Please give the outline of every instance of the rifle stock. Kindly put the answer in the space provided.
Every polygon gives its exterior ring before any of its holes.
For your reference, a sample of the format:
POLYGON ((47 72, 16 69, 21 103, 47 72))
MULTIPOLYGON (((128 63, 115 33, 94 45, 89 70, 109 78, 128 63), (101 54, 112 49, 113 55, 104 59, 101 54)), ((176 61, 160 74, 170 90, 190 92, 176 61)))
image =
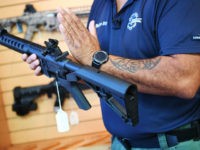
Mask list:
POLYGON ((45 75, 51 78, 52 77, 56 79, 60 85, 64 87, 72 96, 76 102, 80 109, 87 110, 91 108, 90 104, 81 90, 77 83, 79 80, 83 80, 86 84, 96 92, 101 99, 105 100, 108 105, 127 123, 135 126, 138 122, 138 117, 137 92, 137 87, 134 85, 128 82, 94 68, 89 66, 85 66, 75 63, 70 60, 66 58, 68 52, 63 53, 58 46, 58 41, 51 39, 47 42, 45 42, 45 47, 10 34, 2 28, 0 31, 0 44, 3 45, 20 53, 24 53, 31 54, 35 53, 40 61, 42 70, 45 75), (125 100, 119 102, 118 100, 114 99, 114 97, 125 100))
MULTIPOLYGON (((57 93, 56 89, 55 80, 46 85, 41 85, 29 87, 16 87, 13 89, 14 103, 12 106, 12 110, 16 112, 18 116, 23 116, 29 113, 30 111, 38 109, 37 108, 37 103, 35 103, 35 101, 38 97, 42 95, 47 94, 47 95, 50 99, 54 93, 56 96, 55 104, 54 107, 54 111, 56 111, 57 110, 59 106, 57 93)), ((61 86, 59 86, 60 95, 61 105, 64 103, 65 98, 67 98, 69 97, 69 93, 61 86)))

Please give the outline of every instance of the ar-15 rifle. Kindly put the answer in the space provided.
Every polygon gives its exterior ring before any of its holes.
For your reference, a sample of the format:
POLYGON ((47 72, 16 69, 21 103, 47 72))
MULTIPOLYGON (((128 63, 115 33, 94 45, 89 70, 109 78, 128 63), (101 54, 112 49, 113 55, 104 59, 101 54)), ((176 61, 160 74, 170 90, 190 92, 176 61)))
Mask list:
MULTIPOLYGON (((47 94, 48 98, 51 98, 54 93, 56 96, 56 98, 54 106, 54 111, 56 112, 59 108, 58 96, 57 93, 55 79, 48 84, 35 86, 25 87, 23 87, 23 88, 19 86, 13 89, 14 103, 12 106, 12 110, 16 112, 18 114, 16 115, 22 116, 27 115, 30 111, 38 109, 37 108, 37 104, 35 101, 42 95, 47 94)), ((61 105, 63 105, 64 101, 64 100, 70 96, 68 91, 64 88, 61 86, 59 86, 59 91, 60 95, 61 105)), ((88 89, 88 87, 82 84, 80 84, 80 88, 83 90, 88 89)))
POLYGON ((135 126, 138 122, 138 116, 137 91, 137 87, 130 83, 121 79, 106 73, 92 67, 88 66, 81 65, 73 62, 67 58, 68 52, 62 52, 58 46, 58 40, 49 39, 49 42, 45 41, 46 47, 37 44, 15 36, 8 33, 5 29, 0 29, 0 44, 5 46, 20 53, 36 54, 40 62, 42 70, 44 75, 55 78, 58 81, 59 85, 64 87, 72 96, 80 109, 87 110, 91 108, 90 104, 81 90, 78 84, 80 80, 86 82, 84 83, 94 90, 103 101, 104 99, 106 103, 114 111, 127 123, 135 126))
MULTIPOLYGON (((39 27, 43 26, 45 31, 54 31, 58 29, 58 22, 56 17, 57 13, 56 11, 50 11, 36 12, 36 9, 31 4, 27 4, 25 8, 24 13, 22 16, 5 19, 1 19, 0 22, 0 26, 4 28, 9 32, 10 32, 13 26, 17 25, 18 32, 23 32, 22 25, 23 24, 27 25, 27 30, 25 34, 25 39, 30 40, 32 39, 34 33, 39 31, 39 27)), ((75 14, 81 18, 86 17, 88 17, 90 11, 89 8, 81 8, 83 9, 72 10, 75 14)))

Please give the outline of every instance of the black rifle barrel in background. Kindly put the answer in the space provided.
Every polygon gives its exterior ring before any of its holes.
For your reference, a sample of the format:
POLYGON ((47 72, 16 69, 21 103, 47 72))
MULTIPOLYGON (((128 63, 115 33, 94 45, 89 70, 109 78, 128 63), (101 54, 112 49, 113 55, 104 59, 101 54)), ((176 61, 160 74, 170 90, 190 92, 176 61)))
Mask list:
POLYGON ((45 42, 46 47, 37 44, 15 36, 8 33, 5 29, 0 29, 0 44, 21 53, 36 54, 40 61, 41 67, 43 72, 46 76, 56 78, 59 84, 69 91, 79 107, 80 108, 86 110, 90 108, 91 106, 82 92, 77 83, 81 79, 93 89, 94 89, 100 98, 104 99, 111 108, 119 114, 125 121, 130 123, 134 125, 138 123, 138 116, 137 95, 136 97, 137 88, 135 85, 113 76, 94 68, 89 66, 85 66, 75 63, 65 57, 69 54, 66 52, 62 53, 62 52, 58 46, 58 40, 49 39, 49 42, 45 42), (124 100, 125 109, 115 99, 116 97, 124 100))

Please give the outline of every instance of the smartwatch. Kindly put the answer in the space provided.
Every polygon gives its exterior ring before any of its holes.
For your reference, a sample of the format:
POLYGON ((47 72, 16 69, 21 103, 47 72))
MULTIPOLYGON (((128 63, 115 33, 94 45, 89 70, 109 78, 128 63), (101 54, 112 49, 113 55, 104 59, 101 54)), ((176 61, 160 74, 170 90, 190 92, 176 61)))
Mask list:
POLYGON ((92 67, 97 68, 95 69, 100 69, 101 65, 107 62, 109 58, 108 53, 104 51, 100 50, 101 51, 98 51, 93 54, 92 67))

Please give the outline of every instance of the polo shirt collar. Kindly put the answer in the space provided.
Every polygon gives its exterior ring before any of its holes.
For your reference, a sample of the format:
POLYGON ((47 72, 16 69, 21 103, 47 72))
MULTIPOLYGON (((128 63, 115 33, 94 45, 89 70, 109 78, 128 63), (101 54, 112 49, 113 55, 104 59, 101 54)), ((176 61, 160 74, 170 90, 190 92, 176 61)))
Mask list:
MULTIPOLYGON (((128 0, 120 11, 120 12, 123 11, 123 10, 137 0, 128 0)), ((113 12, 114 10, 113 14, 116 14, 116 0, 110 0, 113 2, 114 6, 114 9, 113 12)))
MULTIPOLYGON (((137 0, 128 0, 125 5, 128 4, 132 3, 133 2, 137 0)), ((112 0, 110 1, 115 2, 117 0, 112 0)))

